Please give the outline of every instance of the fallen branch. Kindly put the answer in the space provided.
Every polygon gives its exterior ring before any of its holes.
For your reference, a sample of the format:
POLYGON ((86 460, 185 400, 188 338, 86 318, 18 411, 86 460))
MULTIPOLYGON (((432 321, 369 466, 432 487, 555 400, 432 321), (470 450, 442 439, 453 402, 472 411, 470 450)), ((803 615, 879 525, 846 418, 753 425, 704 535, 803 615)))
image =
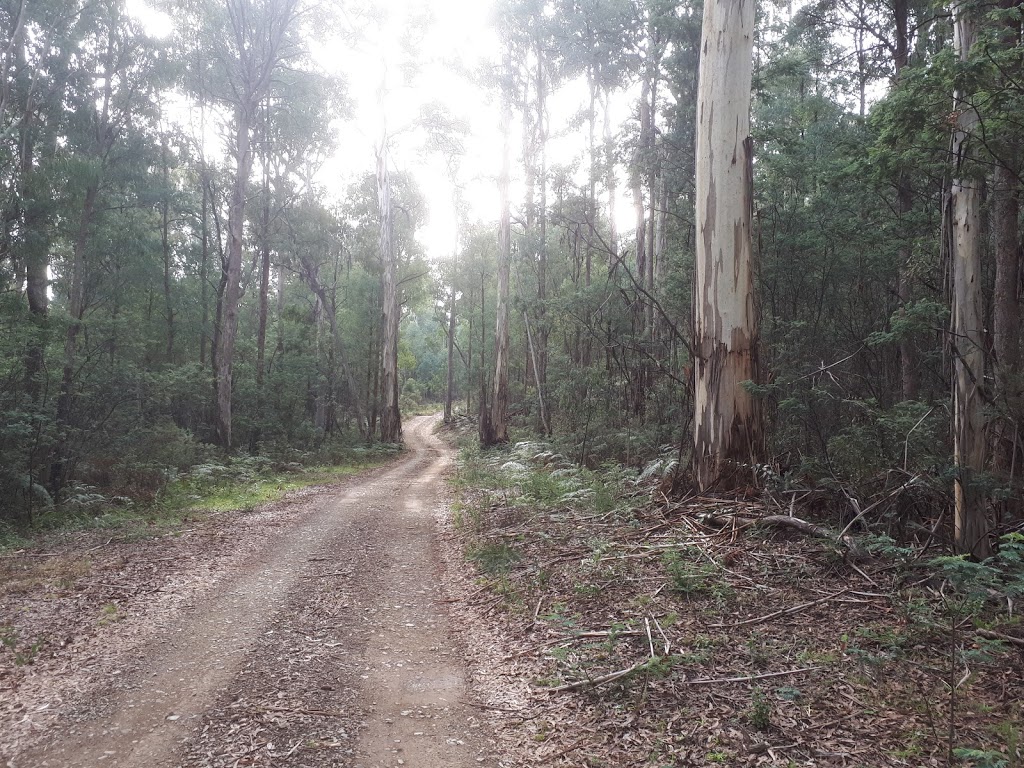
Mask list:
POLYGON ((810 667, 749 676, 726 678, 685 680, 681 681, 682 684, 689 685, 704 685, 743 682, 748 682, 777 677, 797 674, 821 669, 821 667, 810 667))
POLYGON ((1020 638, 984 629, 976 630, 978 635, 987 639, 995 640, 1012 644, 1020 647, 1024 647, 1024 638, 1020 638))
POLYGON ((705 522, 721 527, 738 522, 744 526, 771 526, 787 528, 791 528, 813 537, 830 540, 844 545, 852 559, 857 560, 866 559, 866 554, 857 543, 853 537, 846 533, 842 534, 837 538, 834 532, 824 527, 811 523, 800 518, 783 515, 773 515, 762 517, 752 517, 736 513, 735 514, 713 515, 706 518, 705 522))
POLYGON ((343 577, 347 577, 351 576, 351 572, 330 572, 332 573, 316 574, 309 575, 301 577, 304 579, 312 579, 332 577, 336 576, 343 577))
POLYGON ((573 690, 591 686, 596 686, 617 680, 626 677, 648 665, 649 659, 626 668, 594 678, 587 679, 547 689, 550 692, 561 692, 573 690))
POLYGON ((825 596, 821 598, 767 614, 762 616, 728 624, 710 624, 706 626, 714 628, 733 628, 763 623, 782 616, 786 616, 794 614, 806 609, 833 599, 849 591, 848 589, 843 589, 825 596))
POLYGON ((278 706, 273 706, 264 708, 268 712, 272 712, 301 714, 328 717, 344 717, 345 713, 335 711, 318 709, 293 708, 278 706))

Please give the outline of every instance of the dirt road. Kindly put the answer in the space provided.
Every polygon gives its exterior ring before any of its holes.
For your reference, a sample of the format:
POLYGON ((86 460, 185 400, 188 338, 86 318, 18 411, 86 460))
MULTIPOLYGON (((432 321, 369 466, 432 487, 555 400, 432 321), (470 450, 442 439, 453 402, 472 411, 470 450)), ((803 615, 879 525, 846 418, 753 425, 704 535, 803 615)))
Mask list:
MULTIPOLYGON (((422 416, 406 424, 406 451, 398 462, 337 489, 318 493, 300 508, 268 513, 258 526, 219 529, 220 548, 199 580, 182 579, 173 603, 163 588, 147 607, 145 600, 100 638, 130 638, 121 651, 106 656, 86 643, 77 650, 89 675, 67 671, 67 682, 51 681, 48 696, 59 704, 56 718, 37 718, 31 735, 3 753, 15 768, 109 766, 127 767, 264 765, 450 768, 498 765, 483 727, 468 704, 466 673, 441 594, 436 517, 444 502, 441 474, 449 457, 431 432, 435 419, 422 416)), ((44 694, 26 695, 21 711, 41 711, 44 694)))

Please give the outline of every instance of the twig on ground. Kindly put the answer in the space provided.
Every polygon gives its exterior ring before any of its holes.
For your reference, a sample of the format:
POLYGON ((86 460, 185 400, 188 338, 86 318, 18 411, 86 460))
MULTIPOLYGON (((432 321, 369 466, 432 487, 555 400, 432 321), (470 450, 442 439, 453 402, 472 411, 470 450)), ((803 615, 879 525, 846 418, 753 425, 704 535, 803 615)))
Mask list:
POLYGON ((623 669, 597 677, 583 680, 572 683, 545 689, 551 693, 569 691, 592 686, 596 686, 617 680, 627 676, 641 669, 647 665, 649 660, 645 659, 644 661, 623 669))
POLYGON ((978 635, 987 639, 995 640, 1015 645, 1019 647, 1024 647, 1024 638, 1020 638, 985 629, 976 630, 978 635))
POLYGON ((828 601, 848 592, 848 589, 844 589, 829 594, 824 597, 761 616, 737 622, 726 624, 722 623, 708 624, 707 626, 715 628, 733 628, 763 623, 779 617, 791 615, 799 612, 803 610, 828 601))
POLYGON ((749 676, 727 678, 684 680, 679 682, 685 685, 706 685, 726 683, 748 682, 783 676, 793 675, 801 673, 819 670, 822 667, 809 667, 803 668, 749 676))

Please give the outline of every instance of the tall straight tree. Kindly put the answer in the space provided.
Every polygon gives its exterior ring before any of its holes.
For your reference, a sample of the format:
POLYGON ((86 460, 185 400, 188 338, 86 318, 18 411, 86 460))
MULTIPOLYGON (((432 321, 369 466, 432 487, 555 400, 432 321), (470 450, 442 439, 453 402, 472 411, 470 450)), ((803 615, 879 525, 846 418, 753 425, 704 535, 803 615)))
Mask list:
MULTIPOLYGON (((511 121, 511 106, 506 92, 502 110, 501 125, 504 139, 502 167, 498 184, 501 204, 498 238, 498 291, 496 311, 495 355, 495 369, 492 398, 489 415, 482 414, 480 422, 480 439, 485 446, 508 443, 509 377, 509 290, 511 247, 511 221, 509 196, 510 170, 509 130, 511 121)), ((506 72, 511 72, 511 63, 506 61, 506 72)))
POLYGON ((392 190, 390 172, 388 166, 388 138, 386 128, 376 154, 376 175, 379 216, 379 243, 382 266, 382 324, 383 338, 381 358, 383 401, 381 412, 381 441, 392 443, 401 441, 402 431, 399 404, 398 369, 398 344, 400 313, 397 280, 398 267, 393 235, 392 200, 392 190))
POLYGON ((754 0, 708 0, 704 8, 696 132, 696 207, 697 239, 694 310, 695 358, 694 477, 700 490, 734 488, 742 482, 742 467, 755 461, 762 451, 762 424, 758 403, 742 383, 757 379, 758 322, 754 292, 754 270, 751 231, 752 207, 752 141, 748 135, 754 22, 754 0))
MULTIPOLYGON (((955 546, 959 552, 983 558, 990 554, 984 495, 976 475, 985 470, 986 452, 985 418, 983 414, 985 361, 983 325, 985 321, 982 276, 983 233, 981 223, 982 197, 975 159, 976 132, 981 118, 968 96, 959 87, 954 94, 954 123, 952 148, 953 174, 950 202, 952 221, 951 251, 953 278, 952 344, 954 352, 954 461, 956 468, 954 530, 955 546)), ((977 23, 970 2, 954 5, 954 48, 961 62, 968 62, 977 36, 977 23)))
POLYGON ((241 291, 241 274, 245 213, 248 187, 253 161, 251 143, 258 107, 269 91, 276 71, 290 54, 288 37, 298 12, 298 0, 228 0, 226 7, 227 21, 217 54, 225 66, 226 91, 223 99, 233 108, 233 146, 235 173, 228 203, 228 245, 223 267, 223 283, 215 359, 216 429, 219 442, 228 451, 232 446, 232 375, 241 291))

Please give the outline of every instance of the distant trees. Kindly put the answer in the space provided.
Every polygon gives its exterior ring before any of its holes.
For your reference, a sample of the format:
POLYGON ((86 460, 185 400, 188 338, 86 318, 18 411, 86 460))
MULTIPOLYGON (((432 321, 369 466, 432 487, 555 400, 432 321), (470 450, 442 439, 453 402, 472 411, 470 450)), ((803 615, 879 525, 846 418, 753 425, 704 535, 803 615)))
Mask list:
MULTIPOLYGON (((77 500, 151 495, 175 474, 210 456, 207 443, 259 452, 318 451, 336 440, 379 439, 381 407, 381 286, 378 214, 372 174, 348 191, 342 204, 330 203, 314 182, 346 107, 340 88, 304 55, 309 37, 298 2, 241 0, 224 5, 189 2, 177 9, 175 36, 155 40, 121 2, 94 4, 0 3, 0 26, 9 34, 0 50, 0 342, 0 520, 31 520, 43 509, 77 500)), ((393 194, 402 211, 395 235, 397 307, 420 312, 427 296, 419 277, 426 271, 414 234, 425 218, 423 199, 407 175, 398 173, 393 194)), ((398 351, 396 396, 410 376, 429 372, 411 353, 398 351)), ((414 385, 410 392, 440 392, 435 384, 414 385)))

